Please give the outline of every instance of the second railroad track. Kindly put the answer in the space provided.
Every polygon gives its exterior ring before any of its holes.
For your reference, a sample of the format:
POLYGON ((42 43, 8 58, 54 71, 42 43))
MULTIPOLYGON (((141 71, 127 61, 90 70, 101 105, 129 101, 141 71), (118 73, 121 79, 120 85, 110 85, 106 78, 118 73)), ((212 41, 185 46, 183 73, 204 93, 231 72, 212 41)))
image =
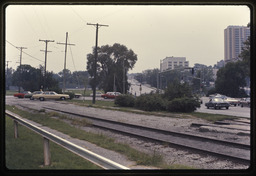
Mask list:
POLYGON ((62 113, 89 119, 92 121, 92 125, 96 127, 109 130, 127 135, 136 137, 172 146, 180 149, 197 152, 236 162, 244 164, 250 164, 250 145, 241 143, 227 141, 204 136, 186 133, 160 129, 143 126, 135 124, 125 123, 112 120, 103 119, 85 115, 83 114, 66 111, 49 107, 43 107, 43 108, 54 111, 60 112, 62 113))

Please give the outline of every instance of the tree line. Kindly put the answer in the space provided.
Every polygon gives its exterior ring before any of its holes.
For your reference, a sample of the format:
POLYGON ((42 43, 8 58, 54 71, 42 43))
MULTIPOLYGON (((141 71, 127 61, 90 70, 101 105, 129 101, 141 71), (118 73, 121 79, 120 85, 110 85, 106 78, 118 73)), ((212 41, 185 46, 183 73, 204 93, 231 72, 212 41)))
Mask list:
MULTIPOLYGON (((71 71, 67 69, 57 73, 50 72, 46 71, 46 75, 44 75, 44 67, 40 64, 39 68, 35 68, 29 65, 21 65, 15 70, 9 67, 6 72, 6 89, 8 90, 10 86, 16 86, 21 87, 25 90, 34 91, 42 89, 45 90, 50 90, 58 92, 61 92, 61 88, 63 87, 63 74, 65 70, 66 88, 83 88, 96 86, 96 87, 105 91, 105 92, 110 91, 126 92, 129 88, 128 80, 127 74, 129 70, 133 68, 137 60, 137 55, 130 49, 123 45, 115 43, 113 46, 107 45, 102 46, 97 48, 98 55, 98 59, 96 65, 96 76, 94 76, 93 71, 95 66, 94 62, 95 58, 94 52, 87 55, 87 71, 76 71, 72 73, 71 71), (44 83, 46 85, 43 87, 44 83)), ((96 49, 94 47, 93 51, 96 49)))
POLYGON ((234 97, 246 97, 248 96, 243 88, 249 85, 250 79, 250 39, 248 38, 244 43, 241 54, 239 56, 240 60, 236 62, 232 62, 226 63, 224 67, 220 68, 217 73, 217 77, 214 81, 213 74, 213 70, 212 66, 207 67, 207 66, 199 64, 195 64, 194 69, 194 74, 182 67, 174 70, 170 70, 166 72, 160 72, 160 70, 156 68, 150 70, 146 70, 141 73, 136 74, 134 78, 141 83, 146 83, 154 87, 158 87, 159 89, 163 89, 167 88, 169 84, 173 84, 176 82, 189 83, 194 93, 204 92, 206 94, 211 94, 218 93, 223 94, 227 96, 234 97), (210 89, 210 82, 215 82, 215 87, 210 89))

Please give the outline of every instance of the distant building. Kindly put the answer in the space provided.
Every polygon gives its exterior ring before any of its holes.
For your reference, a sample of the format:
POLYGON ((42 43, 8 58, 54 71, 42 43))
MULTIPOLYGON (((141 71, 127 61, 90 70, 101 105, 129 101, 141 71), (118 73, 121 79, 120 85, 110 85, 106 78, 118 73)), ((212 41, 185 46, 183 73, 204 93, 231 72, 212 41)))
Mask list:
POLYGON ((223 60, 219 61, 218 60, 217 64, 213 65, 215 66, 213 67, 218 69, 221 68, 225 66, 225 61, 223 60))
POLYGON ((224 31, 224 60, 226 63, 232 61, 236 61, 239 59, 238 57, 242 50, 243 44, 248 38, 250 35, 250 29, 249 27, 241 26, 228 26, 224 31))
POLYGON ((171 56, 173 57, 166 57, 165 59, 161 60, 160 67, 160 71, 163 72, 161 71, 171 70, 181 67, 189 67, 189 63, 190 62, 186 61, 186 57, 175 57, 171 56))

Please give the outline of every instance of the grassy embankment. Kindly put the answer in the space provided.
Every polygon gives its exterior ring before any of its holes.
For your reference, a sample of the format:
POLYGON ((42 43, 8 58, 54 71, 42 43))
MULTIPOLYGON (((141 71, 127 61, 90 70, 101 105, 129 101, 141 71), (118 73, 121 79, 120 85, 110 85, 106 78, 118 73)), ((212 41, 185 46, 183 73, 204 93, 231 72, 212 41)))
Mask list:
POLYGON ((6 117, 6 129, 5 133, 6 141, 5 145, 6 151, 6 167, 9 169, 51 169, 102 169, 97 166, 86 160, 78 156, 63 148, 52 142, 50 142, 51 162, 51 166, 43 166, 43 141, 41 136, 26 128, 20 125, 18 129, 19 133, 19 136, 16 140, 14 137, 14 131, 13 122, 10 117, 6 117))
MULTIPOLYGON (((137 164, 153 166, 166 169, 191 169, 192 167, 181 165, 173 164, 175 165, 168 165, 163 161, 163 157, 155 152, 151 155, 136 150, 126 144, 116 142, 114 139, 108 137, 101 134, 88 133, 63 121, 63 119, 71 121, 71 124, 83 126, 90 125, 86 120, 71 119, 63 115, 56 113, 45 113, 42 111, 41 113, 37 112, 33 113, 21 110, 10 106, 6 106, 8 110, 18 114, 23 117, 49 127, 56 130, 75 138, 88 141, 97 145, 104 148, 112 150, 127 156, 127 158, 131 160, 136 161, 137 164), (50 117, 58 117, 57 119, 50 117)), ((17 150, 23 152, 19 152, 20 158, 23 158, 23 164, 24 162, 24 157, 27 150, 27 148, 22 149, 17 150)), ((61 164, 57 165, 56 163, 53 168, 72 168, 72 166, 68 165, 61 167, 59 167, 63 165, 61 164)), ((15 147, 19 146, 23 141, 16 141, 16 143, 11 146, 15 147)), ((44 160, 40 159, 34 167, 40 168, 40 163, 44 160)), ((66 158, 67 161, 63 160, 59 160, 56 156, 56 160, 60 162, 69 162, 69 157, 66 158)), ((14 165, 15 168, 22 167, 22 164, 16 163, 18 166, 14 165)), ((29 141, 27 144, 23 144, 24 146, 29 145, 33 145, 29 141)), ((13 155, 6 157, 10 157, 10 162, 12 162, 13 155)), ((10 152, 17 149, 18 148, 10 148, 10 152)), ((26 156, 26 162, 31 159, 26 156)), ((34 147, 34 143, 31 150, 34 150, 35 146, 34 147)), ((21 137, 21 132, 19 132, 21 137)), ((42 150, 41 148, 37 150, 42 150)), ((41 145, 39 148, 43 146, 41 145)))

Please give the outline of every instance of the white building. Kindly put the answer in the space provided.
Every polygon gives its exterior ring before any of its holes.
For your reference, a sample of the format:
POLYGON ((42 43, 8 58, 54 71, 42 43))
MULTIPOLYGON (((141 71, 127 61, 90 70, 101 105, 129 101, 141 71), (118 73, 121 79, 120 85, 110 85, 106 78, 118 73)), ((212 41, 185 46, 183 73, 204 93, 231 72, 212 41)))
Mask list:
POLYGON ((224 58, 225 62, 234 61, 239 59, 238 57, 242 50, 243 44, 248 38, 250 35, 250 29, 249 27, 241 26, 228 26, 224 31, 224 58))
POLYGON ((173 57, 167 57, 164 59, 160 61, 160 71, 163 72, 161 71, 171 70, 181 67, 189 67, 189 63, 190 62, 186 61, 186 57, 175 57, 171 56, 173 57))

